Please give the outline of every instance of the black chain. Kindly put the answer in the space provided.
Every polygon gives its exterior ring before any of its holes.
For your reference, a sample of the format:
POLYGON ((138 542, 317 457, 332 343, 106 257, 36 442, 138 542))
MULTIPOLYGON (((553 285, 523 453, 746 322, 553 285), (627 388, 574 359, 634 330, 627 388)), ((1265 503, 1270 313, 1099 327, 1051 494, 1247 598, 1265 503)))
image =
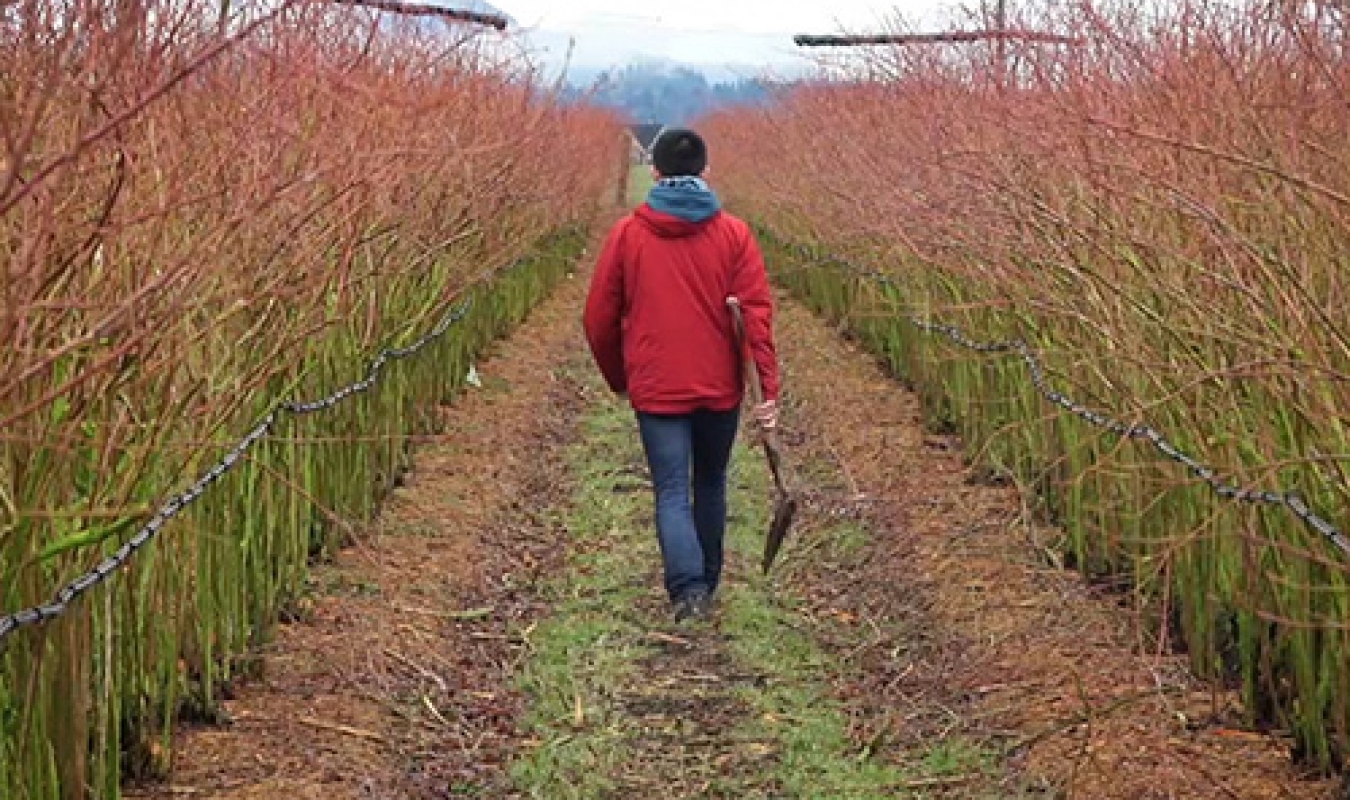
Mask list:
MULTIPOLYGON (((1126 423, 1100 413, 1054 389, 1050 384, 1043 364, 1033 348, 1023 340, 982 341, 973 338, 955 326, 925 319, 905 312, 904 318, 919 329, 941 335, 961 347, 981 353, 1017 355, 1027 365, 1032 383, 1040 394, 1051 403, 1092 424, 1125 438, 1147 441, 1160 453, 1183 466, 1207 484, 1220 497, 1241 502, 1285 507, 1346 554, 1350 556, 1350 540, 1328 520, 1314 512, 1298 493, 1246 489, 1221 477, 1218 471, 1202 463, 1172 443, 1158 430, 1148 425, 1126 423)), ((805 245, 789 243, 762 229, 767 238, 797 254, 802 260, 816 264, 840 266, 859 276, 893 289, 901 288, 890 276, 878 270, 832 255, 821 255, 805 245)))
MULTIPOLYGON (((18 611, 0 618, 0 648, 10 635, 22 628, 41 624, 64 614, 75 600, 119 571, 173 519, 203 495, 210 487, 231 470, 256 443, 270 433, 282 413, 302 417, 330 409, 354 395, 367 392, 377 384, 387 363, 412 357, 441 337, 466 316, 473 302, 469 298, 449 312, 436 327, 407 347, 382 349, 370 363, 362 380, 352 383, 321 399, 309 402, 284 402, 264 417, 212 467, 203 474, 187 489, 169 500, 123 545, 88 572, 64 586, 50 602, 18 611)), ((522 262, 516 262, 501 271, 507 271, 522 262)))

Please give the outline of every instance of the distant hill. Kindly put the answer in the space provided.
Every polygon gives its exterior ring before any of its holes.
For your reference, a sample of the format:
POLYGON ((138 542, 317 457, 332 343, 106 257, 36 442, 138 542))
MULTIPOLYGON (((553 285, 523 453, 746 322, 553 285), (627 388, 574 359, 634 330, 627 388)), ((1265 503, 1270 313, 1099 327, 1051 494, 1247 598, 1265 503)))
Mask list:
POLYGON ((671 62, 643 62, 601 71, 585 83, 578 83, 575 75, 567 93, 574 99, 585 99, 596 104, 618 110, 637 123, 658 122, 668 124, 686 124, 711 111, 728 106, 761 103, 769 97, 772 85, 759 79, 745 78, 712 82, 700 68, 671 62))

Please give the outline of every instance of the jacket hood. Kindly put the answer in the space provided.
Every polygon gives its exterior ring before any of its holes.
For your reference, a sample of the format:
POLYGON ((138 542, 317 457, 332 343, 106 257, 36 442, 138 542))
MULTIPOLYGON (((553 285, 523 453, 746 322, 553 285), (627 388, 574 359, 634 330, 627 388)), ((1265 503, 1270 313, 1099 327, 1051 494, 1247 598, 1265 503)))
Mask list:
POLYGON ((710 217, 697 221, 692 221, 688 219, 655 209, 649 204, 644 204, 634 211, 634 217, 644 224, 654 233, 662 238, 679 238, 693 235, 700 231, 711 219, 710 217))

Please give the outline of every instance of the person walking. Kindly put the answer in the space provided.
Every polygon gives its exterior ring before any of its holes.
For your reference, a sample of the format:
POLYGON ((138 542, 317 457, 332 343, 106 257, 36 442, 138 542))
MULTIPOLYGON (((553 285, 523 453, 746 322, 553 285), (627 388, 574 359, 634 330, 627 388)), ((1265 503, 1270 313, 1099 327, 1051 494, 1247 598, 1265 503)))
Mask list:
POLYGON ((753 408, 753 417, 762 430, 777 426, 780 378, 773 329, 774 306, 761 250, 748 224, 726 211, 703 177, 708 165, 707 145, 697 132, 686 129, 666 129, 652 146, 654 184, 645 203, 616 223, 608 235, 591 280, 584 313, 584 327, 591 352, 611 391, 626 395, 634 410, 654 490, 655 523, 663 561, 665 587, 678 621, 707 617, 721 576, 726 518, 727 467, 738 428, 744 387, 741 355, 726 298, 736 296, 743 310, 748 344, 760 374, 763 402, 753 408))

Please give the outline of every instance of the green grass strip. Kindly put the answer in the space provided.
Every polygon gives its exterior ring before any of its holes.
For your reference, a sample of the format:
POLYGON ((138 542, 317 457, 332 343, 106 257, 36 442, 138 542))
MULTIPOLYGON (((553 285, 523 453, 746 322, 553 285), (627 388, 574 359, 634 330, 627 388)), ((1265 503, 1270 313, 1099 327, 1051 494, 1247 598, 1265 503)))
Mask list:
POLYGON ((643 556, 635 547, 613 546, 632 537, 630 529, 639 513, 636 491, 621 491, 638 479, 610 454, 626 449, 624 419, 617 406, 610 404, 584 419, 585 441, 570 453, 577 485, 573 507, 563 513, 573 550, 565 577, 550 587, 553 615, 527 634, 532 654, 520 681, 533 702, 527 725, 540 744, 512 767, 513 779, 530 798, 603 798, 615 789, 613 777, 623 762, 631 733, 616 708, 612 688, 622 684, 647 651, 638 622, 625 613, 646 588, 629 579, 643 573, 643 556))
MULTIPOLYGON (((757 573, 758 554, 768 522, 767 479, 757 453, 740 448, 733 467, 729 548, 732 559, 716 625, 674 625, 660 585, 659 558, 651 521, 651 497, 631 412, 620 401, 603 400, 584 420, 584 437, 569 456, 577 483, 571 508, 559 512, 572 540, 567 569, 549 589, 554 614, 526 634, 532 653, 519 680, 533 703, 526 723, 533 745, 512 767, 513 780, 524 796, 538 798, 682 797, 851 799, 922 797, 924 778, 983 770, 986 755, 959 742, 944 743, 903 770, 850 738, 847 710, 831 689, 843 666, 818 645, 798 610, 801 599, 757 573)), ((856 525, 842 522, 837 529, 812 534, 829 538, 834 553, 858 548, 866 534, 856 525)))
MULTIPOLYGON (((733 478, 730 503, 737 512, 737 522, 728 528, 728 550, 738 556, 750 580, 734 583, 723 602, 722 626, 737 664, 765 676, 759 687, 745 698, 756 710, 736 734, 773 743, 777 758, 776 792, 766 797, 863 800, 912 796, 904 790, 916 776, 873 757, 866 747, 851 740, 845 707, 831 694, 831 681, 840 677, 843 666, 819 645, 801 616, 801 598, 781 585, 773 575, 764 578, 754 569, 762 555, 763 537, 770 523, 769 482, 759 454, 742 446, 733 478)), ((812 534, 813 543, 822 541, 835 557, 860 549, 867 533, 854 524, 842 523, 812 534)))
POLYGON ((640 205, 645 201, 650 190, 654 184, 650 166, 641 164, 630 165, 627 187, 627 206, 634 207, 640 205))

